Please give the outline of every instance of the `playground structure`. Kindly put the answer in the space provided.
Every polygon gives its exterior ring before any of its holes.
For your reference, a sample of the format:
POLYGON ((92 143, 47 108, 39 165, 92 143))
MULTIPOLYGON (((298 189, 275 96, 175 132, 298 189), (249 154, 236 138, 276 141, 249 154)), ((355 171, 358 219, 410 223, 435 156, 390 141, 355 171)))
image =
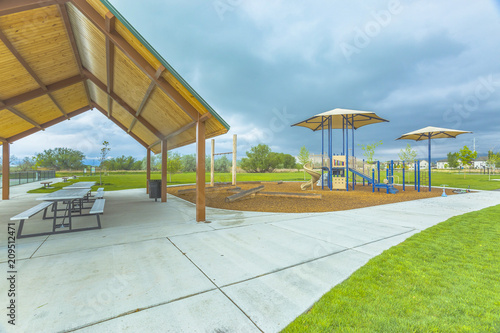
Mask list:
POLYGON ((237 136, 235 133, 233 136, 233 148, 231 152, 215 153, 215 139, 211 139, 211 177, 210 186, 213 187, 215 186, 215 156, 222 155, 227 155, 232 154, 232 166, 231 170, 232 176, 232 185, 236 187, 237 164, 236 166, 237 154, 237 136))
MULTIPOLYGON (((370 176, 364 169, 360 169, 355 156, 354 145, 354 131, 359 128, 367 125, 382 122, 388 122, 388 120, 381 118, 372 112, 346 109, 335 109, 314 116, 291 126, 300 126, 308 128, 314 131, 321 131, 322 135, 322 146, 321 185, 323 190, 325 185, 331 190, 344 190, 349 191, 350 186, 354 191, 356 175, 360 177, 375 188, 384 189, 389 193, 398 193, 395 188, 391 179, 381 183, 379 177, 376 181, 374 175, 370 176), (333 155, 333 129, 342 129, 342 154, 338 155, 333 155), (327 164, 325 167, 325 129, 327 133, 327 164), (349 156, 349 144, 350 138, 352 142, 351 151, 351 156, 349 156), (351 137, 349 137, 349 130, 351 130, 351 137)), ((307 188, 307 184, 303 184, 303 189, 307 188)), ((312 173, 306 169, 307 173, 312 173)))

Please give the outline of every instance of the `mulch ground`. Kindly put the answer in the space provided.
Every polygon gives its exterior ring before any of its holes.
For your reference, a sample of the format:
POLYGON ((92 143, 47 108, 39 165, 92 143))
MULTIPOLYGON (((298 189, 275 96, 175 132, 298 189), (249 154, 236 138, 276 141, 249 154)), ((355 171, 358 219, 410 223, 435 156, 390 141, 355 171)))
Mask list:
MULTIPOLYGON (((356 186, 354 191, 330 190, 321 190, 321 187, 317 187, 313 190, 302 191, 300 188, 301 182, 285 182, 278 185, 275 181, 250 184, 238 184, 242 191, 264 185, 263 191, 270 192, 311 193, 321 194, 322 199, 286 198, 257 196, 230 203, 225 203, 225 198, 233 194, 228 186, 215 190, 209 188, 206 192, 206 205, 210 207, 233 210, 246 211, 277 212, 297 213, 308 212, 318 212, 339 211, 413 200, 435 197, 442 195, 442 189, 436 188, 429 193, 427 187, 421 187, 421 192, 417 192, 413 186, 407 186, 404 193, 401 187, 397 187, 400 192, 396 194, 387 194, 382 190, 373 192, 370 186, 356 186)), ((195 192, 182 193, 182 190, 191 189, 195 186, 169 187, 167 192, 190 202, 195 203, 195 192)), ((451 195, 451 189, 446 194, 451 195)))

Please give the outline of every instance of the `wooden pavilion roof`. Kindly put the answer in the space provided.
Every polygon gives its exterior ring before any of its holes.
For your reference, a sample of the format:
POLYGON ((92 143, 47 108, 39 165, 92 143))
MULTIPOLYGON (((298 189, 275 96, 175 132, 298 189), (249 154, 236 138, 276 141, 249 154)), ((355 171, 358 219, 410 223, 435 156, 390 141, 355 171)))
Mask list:
POLYGON ((93 109, 100 111, 142 145, 156 153, 160 153, 160 142, 166 139, 168 150, 196 142, 195 128, 197 121, 205 121, 207 138, 227 133, 229 126, 136 31, 107 0, 1 0, 0 5, 0 143, 12 143, 20 139, 93 109))

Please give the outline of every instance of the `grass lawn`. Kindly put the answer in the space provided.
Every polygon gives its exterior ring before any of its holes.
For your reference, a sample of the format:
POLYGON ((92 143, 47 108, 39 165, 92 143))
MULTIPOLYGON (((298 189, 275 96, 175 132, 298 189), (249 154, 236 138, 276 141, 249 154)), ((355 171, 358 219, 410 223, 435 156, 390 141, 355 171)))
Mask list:
POLYGON ((334 288, 320 299, 310 311, 300 316, 283 331, 286 332, 500 332, 500 247, 497 242, 500 237, 500 205, 455 217, 411 237, 404 242, 386 251, 371 260, 345 281, 334 288))
MULTIPOLYGON (((93 191, 100 187, 104 187, 105 191, 110 191, 139 188, 146 188, 146 172, 112 172, 102 176, 103 186, 94 186, 93 191)), ((291 173, 246 173, 237 175, 237 181, 275 181, 282 180, 286 181, 303 180, 304 176, 302 172, 295 172, 291 173)), ((30 193, 49 193, 60 189, 63 187, 79 181, 96 181, 99 185, 99 175, 95 176, 81 176, 77 179, 68 179, 68 182, 51 184, 52 188, 40 188, 28 192, 30 193)), ((168 185, 190 184, 196 182, 196 174, 194 173, 181 173, 168 176, 168 185)), ((215 182, 230 182, 232 178, 231 173, 215 173, 215 182)), ((160 172, 152 172, 151 179, 161 179, 160 172)), ((57 173, 57 177, 66 176, 71 176, 76 173, 57 173)), ((206 181, 210 182, 210 173, 206 173, 206 181)), ((310 178, 308 175, 306 179, 310 178)))

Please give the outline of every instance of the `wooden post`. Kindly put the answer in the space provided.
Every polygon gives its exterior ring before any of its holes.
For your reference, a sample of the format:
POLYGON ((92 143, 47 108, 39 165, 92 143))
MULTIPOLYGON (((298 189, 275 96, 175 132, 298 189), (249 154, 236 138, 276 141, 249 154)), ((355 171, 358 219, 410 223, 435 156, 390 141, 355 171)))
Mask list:
POLYGON ((5 142, 3 144, 3 156, 2 160, 3 164, 2 169, 2 200, 9 200, 10 194, 10 176, 9 172, 10 160, 10 148, 9 143, 5 142))
POLYGON ((197 152, 196 175, 196 222, 205 222, 206 218, 205 203, 206 205, 205 196, 205 122, 198 121, 196 127, 196 148, 197 152))
POLYGON ((236 185, 236 180, 237 168, 236 164, 237 158, 237 136, 235 133, 233 136, 233 144, 232 163, 232 185, 236 185))
POLYGON ((161 153, 162 157, 161 168, 161 202, 166 202, 167 200, 167 191, 166 193, 167 187, 167 141, 162 139, 161 144, 161 153))
POLYGON ((146 193, 149 194, 149 182, 151 178, 151 149, 149 148, 147 149, 146 164, 146 174, 147 182, 146 193))
POLYGON ((215 156, 214 158, 215 150, 215 139, 212 139, 211 142, 211 185, 212 187, 215 186, 214 177, 214 170, 215 172, 214 162, 215 156))

